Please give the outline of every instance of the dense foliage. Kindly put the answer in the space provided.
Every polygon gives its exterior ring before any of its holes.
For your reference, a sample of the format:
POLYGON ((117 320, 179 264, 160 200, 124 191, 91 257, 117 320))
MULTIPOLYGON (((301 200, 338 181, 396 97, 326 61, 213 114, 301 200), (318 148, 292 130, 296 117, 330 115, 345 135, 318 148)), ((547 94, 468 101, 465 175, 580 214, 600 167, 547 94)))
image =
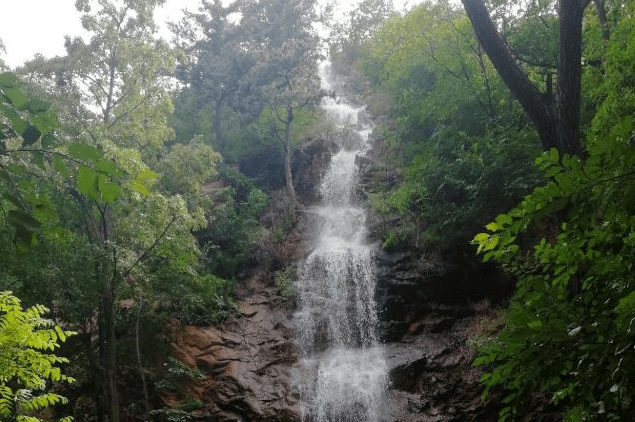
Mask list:
POLYGON ((474 240, 485 258, 498 260, 517 277, 517 290, 513 298, 505 327, 495 342, 483 348, 476 364, 493 368, 481 378, 487 386, 486 393, 500 384, 504 387, 506 406, 501 413, 501 420, 522 414, 529 393, 538 391, 567 409, 567 420, 630 420, 634 410, 633 348, 635 344, 632 329, 635 293, 632 273, 635 212, 633 201, 635 155, 633 148, 634 135, 632 107, 623 105, 614 92, 628 92, 633 89, 632 78, 625 78, 632 63, 620 46, 634 34, 631 6, 625 10, 624 19, 613 28, 605 56, 605 77, 600 86, 592 87, 595 92, 606 92, 590 125, 585 158, 561 156, 554 150, 545 153, 536 161, 551 181, 537 188, 514 208, 487 225, 488 232, 477 235, 474 240), (528 236, 527 229, 533 227, 543 231, 528 236))
POLYGON ((385 169, 394 168, 398 170, 397 179, 388 177, 385 170, 377 170, 377 181, 371 201, 375 209, 389 222, 396 213, 402 217, 397 227, 387 227, 384 239, 385 247, 396 246, 405 242, 420 246, 427 242, 446 247, 467 241, 487 221, 511 206, 541 180, 532 159, 540 150, 535 133, 478 45, 465 15, 449 4, 425 2, 405 15, 390 15, 371 37, 360 38, 352 23, 347 43, 343 42, 332 49, 339 67, 354 66, 369 82, 371 113, 385 116, 391 124, 384 126, 385 169))
MULTIPOLYGON (((463 11, 444 3, 424 3, 403 16, 387 16, 375 32, 360 38, 352 22, 332 50, 339 67, 351 75, 363 75, 369 83, 364 92, 370 98, 372 112, 384 118, 383 136, 388 158, 376 170, 375 192, 369 197, 377 212, 398 226, 387 225, 384 246, 408 244, 442 247, 471 238, 486 225, 487 230, 472 239, 486 259, 499 263, 516 281, 516 290, 506 314, 504 327, 497 337, 483 341, 476 364, 484 367, 485 394, 503 399, 500 420, 516 420, 526 416, 534 406, 546 403, 566 420, 631 420, 635 406, 633 367, 634 283, 632 279, 634 203, 633 104, 633 5, 618 2, 594 2, 579 19, 583 20, 581 111, 577 144, 565 150, 577 153, 572 157, 553 149, 543 153, 531 164, 543 144, 559 145, 559 139, 544 139, 547 132, 529 123, 540 123, 527 107, 532 101, 516 102, 497 71, 473 35, 479 22, 469 21, 463 11)), ((564 119, 563 108, 578 106, 562 102, 575 97, 575 87, 567 86, 558 39, 571 33, 572 21, 561 22, 570 10, 558 10, 554 2, 488 2, 489 13, 534 93, 538 93, 558 119, 564 119)), ((465 0, 466 9, 482 2, 465 0)))
MULTIPOLYGON (((50 391, 51 383, 74 382, 72 378, 62 374, 59 364, 69 363, 67 358, 57 356, 49 352, 58 348, 73 332, 63 330, 51 320, 42 318, 42 314, 49 310, 39 304, 23 310, 19 300, 9 292, 1 292, 0 297, 0 374, 0 420, 14 420, 21 422, 38 422, 43 420, 36 416, 36 411, 60 403, 68 403, 66 398, 50 391)), ((73 418, 65 417, 59 422, 69 422, 73 418)))

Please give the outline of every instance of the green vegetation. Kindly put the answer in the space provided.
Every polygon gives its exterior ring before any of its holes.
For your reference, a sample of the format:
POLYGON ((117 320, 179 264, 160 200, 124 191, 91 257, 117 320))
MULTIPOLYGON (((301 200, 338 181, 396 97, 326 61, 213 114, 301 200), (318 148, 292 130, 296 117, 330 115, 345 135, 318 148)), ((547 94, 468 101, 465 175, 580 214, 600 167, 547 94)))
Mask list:
POLYGON ((163 369, 160 374, 157 374, 154 385, 157 390, 161 392, 176 392, 181 383, 194 380, 200 380, 204 378, 204 373, 197 368, 191 368, 177 359, 170 357, 168 357, 163 369))
MULTIPOLYGON (((1 292, 0 297, 0 374, 0 420, 16 420, 20 422, 38 422, 43 421, 34 412, 61 403, 69 402, 65 397, 50 391, 50 383, 74 382, 73 378, 64 375, 58 365, 70 362, 67 358, 57 356, 49 352, 60 347, 60 343, 76 333, 64 330, 50 320, 41 317, 49 310, 41 305, 35 305, 24 310, 19 300, 9 292, 1 292)), ((70 422, 73 418, 63 417, 59 422, 70 422)))
POLYGON ((295 295, 296 285, 295 287, 296 274, 296 270, 293 266, 289 266, 283 270, 278 272, 275 277, 276 284, 280 290, 280 294, 285 297, 292 297, 295 295))
POLYGON ((405 15, 390 15, 371 37, 360 37, 352 22, 348 40, 332 47, 339 68, 353 67, 369 82, 366 91, 373 114, 387 115, 391 124, 384 129, 384 162, 377 165, 374 190, 370 196, 370 204, 385 221, 393 221, 399 215, 398 224, 384 227, 384 248, 398 248, 407 245, 420 246, 429 242, 444 248, 467 242, 478 229, 499 213, 509 208, 542 179, 532 160, 541 149, 534 130, 479 46, 466 16, 449 4, 425 2, 405 15))

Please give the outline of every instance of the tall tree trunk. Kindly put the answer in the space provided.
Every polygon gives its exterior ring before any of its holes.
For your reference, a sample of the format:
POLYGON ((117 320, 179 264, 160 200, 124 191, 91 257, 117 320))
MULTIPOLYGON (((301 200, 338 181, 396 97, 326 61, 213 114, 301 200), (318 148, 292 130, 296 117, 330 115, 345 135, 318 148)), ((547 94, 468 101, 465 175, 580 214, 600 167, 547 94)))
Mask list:
POLYGON ((291 167, 291 133, 292 125, 294 117, 293 115, 293 111, 291 107, 287 107, 287 115, 285 129, 285 138, 284 142, 285 152, 285 170, 286 186, 287 192, 291 199, 295 202, 295 192, 293 182, 291 167))
POLYGON ((222 124, 223 104, 224 102, 222 98, 216 102, 214 113, 214 131, 219 151, 219 152, 223 157, 225 154, 225 147, 222 130, 222 124))
POLYGON ((518 64, 506 43, 496 29, 482 0, 461 0, 480 43, 505 83, 536 127, 543 146, 545 150, 555 147, 562 153, 580 155, 582 151, 579 137, 581 73, 580 63, 581 51, 581 37, 582 13, 589 0, 561 0, 559 9, 560 19, 560 54, 558 68, 558 77, 555 96, 542 94, 531 82, 518 64))
POLYGON ((610 35, 610 30, 606 15, 605 4, 604 0, 593 0, 597 12, 598 18, 603 30, 603 38, 605 41, 609 39, 610 35))
POLYGON ((581 79, 582 30, 583 8, 583 0, 560 0, 559 5, 559 59, 556 92, 557 98, 556 105, 558 121, 558 151, 577 156, 582 154, 580 139, 580 113, 581 79))
POLYGON ((88 323, 83 326, 83 332, 80 337, 85 351, 89 366, 89 376, 94 389, 95 410, 97 422, 104 422, 106 418, 105 416, 106 410, 103 401, 104 394, 103 393, 102 380, 99 375, 100 373, 96 355, 95 355, 91 338, 92 335, 90 326, 88 323))
POLYGON ((138 309, 135 324, 135 347, 136 351, 138 368, 140 376, 142 382, 142 386, 144 398, 144 421, 149 421, 149 414, 151 409, 148 390, 143 367, 142 362, 141 352, 140 345, 140 321, 143 309, 143 292, 140 292, 138 304, 138 309))
POLYGON ((107 406, 108 416, 108 422, 119 422, 119 412, 118 395, 116 379, 116 342, 114 317, 115 279, 109 281, 102 292, 100 315, 101 323, 99 332, 101 361, 103 368, 103 380, 107 406))
POLYGON ((117 276, 117 256, 114 247, 110 250, 108 245, 110 226, 109 208, 105 206, 101 208, 96 206, 100 213, 99 229, 96 237, 102 252, 96 266, 96 275, 98 283, 102 286, 101 299, 99 314, 99 337, 100 357, 103 374, 102 375, 105 399, 108 415, 108 422, 119 422, 119 407, 117 385, 117 373, 115 319, 115 307, 117 276))

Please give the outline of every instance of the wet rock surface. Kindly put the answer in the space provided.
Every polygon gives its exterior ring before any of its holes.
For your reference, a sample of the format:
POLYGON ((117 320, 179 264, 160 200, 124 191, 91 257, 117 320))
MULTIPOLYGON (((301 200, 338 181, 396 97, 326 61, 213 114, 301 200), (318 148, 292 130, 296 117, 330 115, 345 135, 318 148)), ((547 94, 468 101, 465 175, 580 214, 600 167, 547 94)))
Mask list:
POLYGON ((204 407, 193 414, 195 419, 219 421, 300 421, 298 398, 290 389, 290 367, 298 358, 298 351, 295 345, 293 329, 289 325, 287 299, 280 297, 274 287, 251 286, 259 292, 242 298, 238 303, 243 313, 235 313, 219 328, 209 328, 188 326, 181 330, 175 330, 174 355, 189 366, 201 369, 206 377, 193 386, 196 397, 204 403, 204 407))
POLYGON ((448 315, 434 327, 436 333, 446 332, 452 328, 455 320, 468 316, 472 311, 464 305, 486 299, 495 303, 505 299, 511 293, 511 283, 500 275, 494 267, 481 264, 471 252, 458 250, 434 253, 411 250, 412 251, 379 252, 376 261, 377 288, 376 299, 379 305, 381 325, 380 334, 386 342, 398 340, 411 329, 411 322, 435 314, 435 310, 441 305, 454 305, 454 311, 448 315))
POLYGON ((485 421, 496 421, 499 408, 495 401, 485 402, 481 399, 482 387, 479 382, 480 371, 471 365, 475 352, 467 346, 466 342, 475 316, 459 317, 474 310, 459 307, 443 307, 426 315, 423 319, 411 322, 408 333, 398 342, 393 342, 386 345, 387 364, 390 370, 391 387, 389 393, 392 422, 485 421))
POLYGON ((293 157, 292 170, 294 181, 294 188, 299 199, 305 204, 315 204, 320 200, 319 189, 319 183, 315 182, 321 180, 329 165, 333 154, 339 150, 339 146, 335 142, 321 138, 317 138, 305 143, 302 147, 294 152, 293 157))

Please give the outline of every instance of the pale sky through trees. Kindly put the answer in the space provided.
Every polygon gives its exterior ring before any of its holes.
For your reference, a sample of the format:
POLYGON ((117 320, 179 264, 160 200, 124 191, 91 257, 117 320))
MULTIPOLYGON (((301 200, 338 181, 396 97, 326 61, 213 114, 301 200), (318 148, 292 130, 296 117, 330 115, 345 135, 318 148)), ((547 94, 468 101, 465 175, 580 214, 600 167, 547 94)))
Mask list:
MULTIPOLYGON (((84 32, 80 22, 80 17, 75 8, 75 0, 1 0, 3 4, 0 8, 4 20, 0 26, 0 38, 4 44, 6 52, 0 51, 0 56, 10 68, 18 67, 38 53, 48 58, 64 54, 64 35, 81 36, 84 32)), ((171 34, 163 23, 167 21, 179 21, 182 15, 181 9, 196 11, 201 0, 167 0, 166 5, 155 12, 155 19, 162 27, 160 35, 167 40, 171 39, 171 34)), ((420 1, 393 0, 396 10, 402 10, 420 1)), ((361 0, 345 0, 336 2, 347 12, 351 9, 361 0)))

